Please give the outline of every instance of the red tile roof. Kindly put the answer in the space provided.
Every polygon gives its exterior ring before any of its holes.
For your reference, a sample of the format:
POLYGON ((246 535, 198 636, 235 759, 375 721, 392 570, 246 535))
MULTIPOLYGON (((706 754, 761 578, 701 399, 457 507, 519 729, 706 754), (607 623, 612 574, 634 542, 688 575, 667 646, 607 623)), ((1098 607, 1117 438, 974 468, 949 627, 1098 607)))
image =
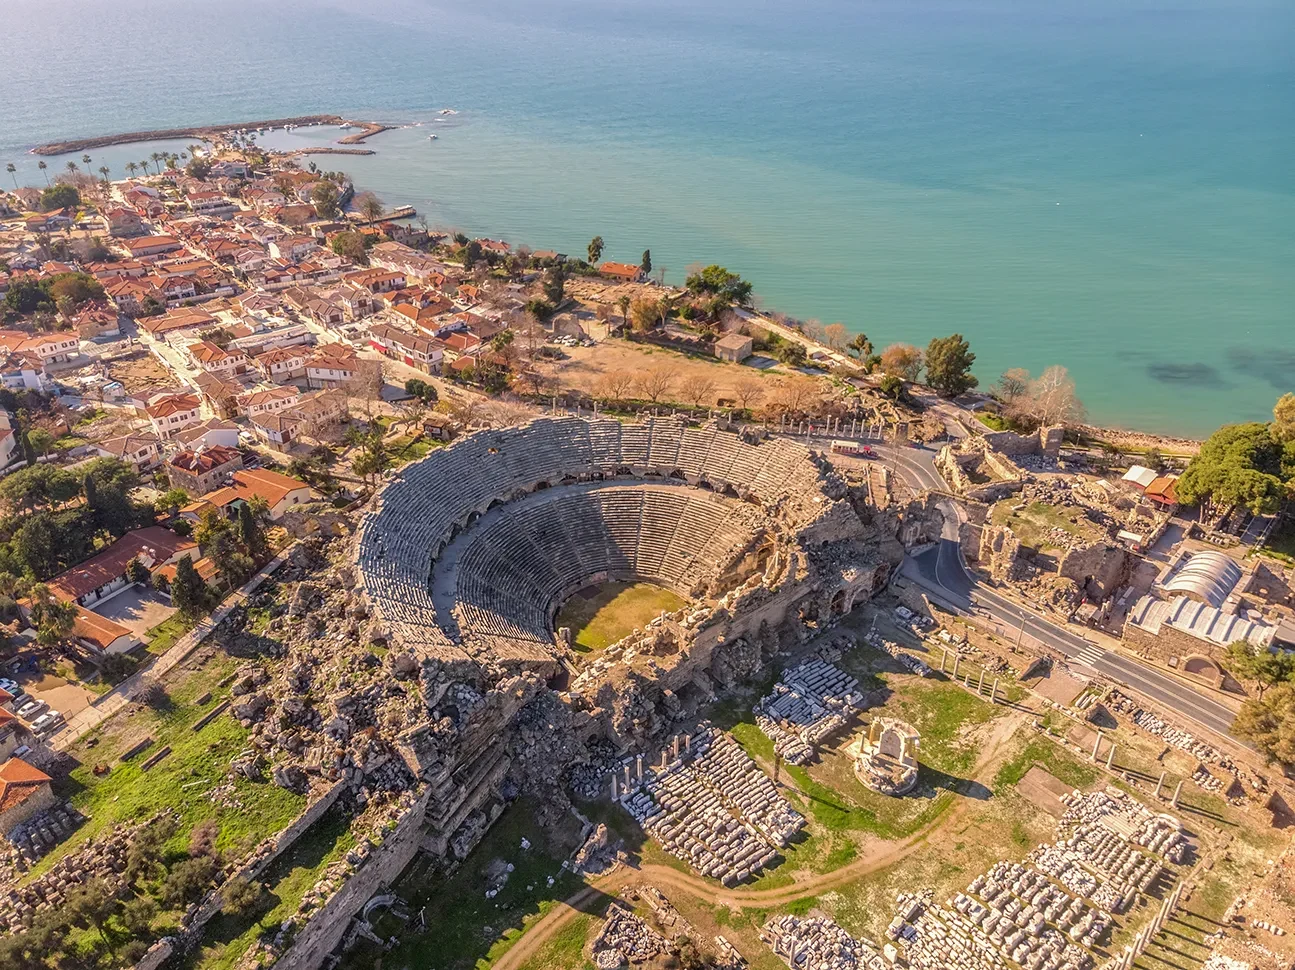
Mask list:
POLYGON ((147 554, 155 562, 164 561, 181 552, 197 548, 197 544, 159 526, 149 526, 126 534, 96 556, 64 572, 49 582, 49 589, 61 600, 72 601, 124 575, 129 560, 147 554))
POLYGON ((0 813, 6 812, 20 805, 38 793, 43 786, 50 784, 51 778, 18 757, 13 757, 0 766, 0 813))

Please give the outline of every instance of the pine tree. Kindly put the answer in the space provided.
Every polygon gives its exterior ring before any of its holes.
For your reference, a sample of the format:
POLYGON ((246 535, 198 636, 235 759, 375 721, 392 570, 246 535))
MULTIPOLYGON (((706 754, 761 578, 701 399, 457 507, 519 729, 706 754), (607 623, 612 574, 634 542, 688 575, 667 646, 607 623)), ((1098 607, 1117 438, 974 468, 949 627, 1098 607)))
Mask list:
POLYGON ((264 532, 253 511, 249 504, 245 503, 240 506, 238 523, 239 537, 242 543, 252 557, 258 560, 262 558, 266 550, 266 544, 264 532))
POLYGON ((176 574, 171 590, 173 604, 185 616, 195 616, 200 612, 204 604, 205 584, 195 569, 190 555, 185 555, 177 563, 176 574))
POLYGON ((98 507, 98 497, 96 484, 93 476, 88 474, 83 478, 82 487, 85 498, 87 508, 93 515, 98 507))

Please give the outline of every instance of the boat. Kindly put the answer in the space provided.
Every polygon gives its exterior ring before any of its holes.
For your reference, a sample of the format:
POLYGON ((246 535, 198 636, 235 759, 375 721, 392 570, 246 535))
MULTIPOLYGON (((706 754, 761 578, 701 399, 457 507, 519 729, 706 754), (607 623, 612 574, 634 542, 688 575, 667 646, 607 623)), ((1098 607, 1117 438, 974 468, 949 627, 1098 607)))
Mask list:
POLYGON ((434 134, 432 134, 428 136, 428 140, 436 140, 438 139, 438 135, 434 134))
POLYGON ((445 108, 439 111, 439 115, 454 115, 458 113, 455 109, 445 108))

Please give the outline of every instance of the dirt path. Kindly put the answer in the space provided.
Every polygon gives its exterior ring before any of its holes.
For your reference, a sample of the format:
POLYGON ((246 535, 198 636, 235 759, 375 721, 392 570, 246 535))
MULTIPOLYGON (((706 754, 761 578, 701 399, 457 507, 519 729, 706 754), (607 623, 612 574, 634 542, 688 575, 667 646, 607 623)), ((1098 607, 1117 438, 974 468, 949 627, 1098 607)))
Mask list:
MULTIPOLYGON (((601 895, 611 895, 631 884, 643 882, 688 893, 709 902, 735 906, 776 906, 833 889, 896 863, 909 855, 925 843, 931 834, 954 821, 967 811, 970 800, 965 798, 953 809, 910 837, 866 858, 860 858, 832 872, 816 875, 803 882, 764 890, 729 890, 696 876, 657 864, 620 868, 586 886, 556 906, 528 929, 519 941, 494 964, 493 970, 518 970, 552 937, 601 895)), ((1015 732, 1034 712, 1021 712, 1007 716, 991 733, 986 750, 972 772, 969 781, 991 780, 1001 761, 1002 750, 1015 732)))

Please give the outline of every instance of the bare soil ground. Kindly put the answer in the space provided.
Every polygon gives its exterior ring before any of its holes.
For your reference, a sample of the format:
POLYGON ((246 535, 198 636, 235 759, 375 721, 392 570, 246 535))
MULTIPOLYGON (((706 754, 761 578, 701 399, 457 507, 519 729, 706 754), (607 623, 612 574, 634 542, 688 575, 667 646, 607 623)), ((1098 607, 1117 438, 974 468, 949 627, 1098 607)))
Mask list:
POLYGON ((1017 785, 1018 793, 1044 812, 1059 819, 1064 813, 1064 806, 1059 797, 1074 790, 1036 764, 1030 769, 1017 785))
POLYGON ((109 364, 107 368, 109 376, 122 384, 128 392, 151 386, 172 384, 175 379, 151 354, 134 359, 115 361, 109 364))
POLYGON ((689 355, 669 348, 634 344, 618 339, 610 339, 591 347, 565 348, 569 359, 542 364, 544 372, 554 378, 562 389, 594 393, 600 378, 611 372, 622 371, 637 374, 659 367, 668 368, 674 379, 670 388, 662 397, 662 403, 682 400, 681 389, 690 378, 704 378, 715 382, 714 399, 702 404, 714 405, 719 398, 734 399, 734 386, 739 379, 754 375, 772 383, 774 376, 756 368, 689 355))

